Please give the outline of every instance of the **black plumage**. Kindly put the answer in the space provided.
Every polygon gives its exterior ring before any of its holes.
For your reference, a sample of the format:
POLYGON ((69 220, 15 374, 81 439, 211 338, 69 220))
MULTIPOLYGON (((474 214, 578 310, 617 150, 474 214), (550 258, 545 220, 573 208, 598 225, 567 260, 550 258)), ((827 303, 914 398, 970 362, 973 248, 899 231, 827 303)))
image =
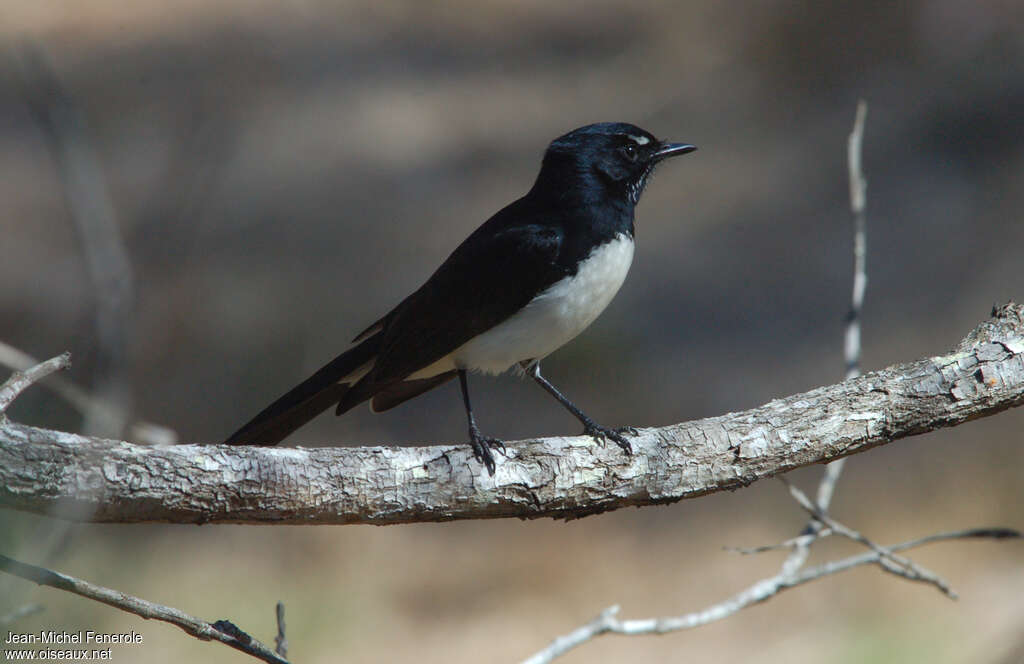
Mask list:
MULTIPOLYGON (((480 436, 470 409, 464 372, 488 367, 486 359, 458 356, 458 349, 485 334, 491 333, 559 284, 573 284, 578 271, 597 250, 616 240, 628 241, 631 260, 635 205, 655 164, 665 158, 694 150, 693 146, 661 142, 642 129, 625 123, 604 123, 583 127, 554 140, 546 151, 539 175, 528 193, 498 212, 470 235, 420 288, 357 337, 353 346, 269 406, 228 438, 227 443, 273 445, 334 404, 338 415, 370 399, 373 410, 384 411, 462 374, 461 382, 475 454, 493 473, 494 460, 488 448, 501 442, 480 436), (436 374, 422 377, 417 373, 436 365, 436 374), (461 366, 480 359, 481 366, 461 366)), ((587 433, 611 438, 628 451, 629 445, 621 433, 595 425, 539 375, 539 356, 515 358, 584 423, 587 433)))

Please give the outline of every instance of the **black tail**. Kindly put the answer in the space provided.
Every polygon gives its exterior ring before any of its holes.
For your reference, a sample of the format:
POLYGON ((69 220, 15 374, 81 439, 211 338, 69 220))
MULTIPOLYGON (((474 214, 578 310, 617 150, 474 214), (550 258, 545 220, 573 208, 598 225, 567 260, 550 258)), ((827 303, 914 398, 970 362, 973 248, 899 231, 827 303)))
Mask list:
POLYGON ((271 404, 227 439, 224 444, 239 445, 275 445, 310 420, 342 399, 351 387, 338 381, 373 359, 379 350, 380 335, 376 334, 337 357, 310 377, 271 404))

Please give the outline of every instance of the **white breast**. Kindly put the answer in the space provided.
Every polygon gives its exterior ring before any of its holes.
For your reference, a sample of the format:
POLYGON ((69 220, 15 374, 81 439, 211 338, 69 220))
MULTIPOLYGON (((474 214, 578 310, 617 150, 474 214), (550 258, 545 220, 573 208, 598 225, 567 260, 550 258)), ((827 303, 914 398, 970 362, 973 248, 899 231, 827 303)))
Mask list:
POLYGON ((526 307, 501 323, 467 342, 434 364, 414 374, 411 378, 428 377, 454 368, 474 370, 494 374, 500 373, 522 361, 543 358, 575 337, 594 321, 610 302, 626 278, 634 253, 634 241, 625 234, 619 234, 612 240, 596 248, 580 265, 576 274, 557 282, 534 298, 526 307))

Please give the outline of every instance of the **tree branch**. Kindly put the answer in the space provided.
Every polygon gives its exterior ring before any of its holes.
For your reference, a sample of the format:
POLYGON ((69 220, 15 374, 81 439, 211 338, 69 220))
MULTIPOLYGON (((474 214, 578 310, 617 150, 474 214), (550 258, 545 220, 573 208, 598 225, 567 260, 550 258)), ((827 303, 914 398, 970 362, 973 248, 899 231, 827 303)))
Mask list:
POLYGON ((288 664, 288 661, 228 621, 222 620, 212 624, 184 613, 177 609, 161 605, 112 589, 96 585, 80 579, 44 568, 24 563, 0 554, 0 570, 36 583, 67 591, 114 607, 147 619, 153 619, 172 624, 200 640, 215 640, 272 664, 288 664))
POLYGON ((827 462, 903 438, 993 414, 1024 403, 1024 307, 1012 303, 998 309, 951 353, 889 368, 836 384, 774 401, 752 410, 641 431, 633 441, 635 455, 626 457, 616 448, 596 446, 590 437, 545 438, 510 445, 493 478, 481 472, 466 444, 418 447, 284 448, 185 445, 148 447, 0 422, 0 506, 60 517, 64 506, 82 506, 86 519, 96 522, 244 523, 259 524, 385 524, 483 518, 574 518, 624 507, 667 503, 742 486, 810 464, 827 462))
POLYGON ((285 609, 283 601, 278 601, 276 607, 275 611, 278 629, 277 635, 275 637, 275 652, 283 658, 287 656, 287 650, 289 645, 285 633, 286 628, 285 619, 285 609))
MULTIPOLYGON (((846 367, 845 379, 855 378, 861 375, 861 315, 867 283, 866 260, 866 198, 867 182, 862 170, 862 150, 864 129, 868 107, 863 99, 858 102, 853 128, 847 140, 847 158, 850 193, 850 203, 853 216, 854 237, 853 246, 853 283, 851 297, 851 306, 847 316, 844 338, 844 356, 846 367)), ((846 462, 844 458, 826 466, 816 494, 817 505, 824 513, 828 512, 837 482, 843 471, 846 462)), ((814 530, 820 528, 820 523, 812 520, 807 528, 814 530)))
POLYGON ((783 477, 779 477, 789 488, 791 496, 815 519, 826 525, 834 533, 860 543, 879 554, 878 562, 883 570, 913 581, 927 582, 933 585, 951 599, 958 599, 957 595, 948 584, 936 574, 922 567, 908 558, 895 554, 890 550, 880 546, 859 532, 835 520, 823 512, 799 489, 783 477))
POLYGON ((0 388, 0 417, 4 413, 13 401, 26 389, 36 382, 57 371, 65 369, 70 365, 70 353, 65 352, 59 356, 22 371, 15 371, 11 376, 0 388))
MULTIPOLYGON (((765 601, 784 590, 865 564, 880 563, 888 555, 934 542, 958 539, 987 538, 995 539, 1020 538, 1021 532, 1003 528, 976 528, 936 534, 888 547, 803 569, 790 570, 784 565, 778 574, 761 580, 726 600, 702 610, 678 616, 628 620, 617 619, 619 605, 611 606, 590 622, 556 639, 547 647, 525 660, 521 664, 547 664, 568 651, 607 632, 633 636, 666 633, 699 627, 730 616, 751 605, 765 601)), ((815 534, 803 536, 815 538, 815 534)), ((798 549, 802 544, 794 543, 798 549)))
MULTIPOLYGON (((104 411, 98 415, 93 416, 100 420, 112 421, 120 416, 121 407, 94 396, 63 375, 51 375, 39 384, 49 389, 82 415, 104 411)), ((179 438, 177 432, 163 425, 139 419, 129 421, 127 430, 134 440, 147 444, 175 444, 179 438)), ((36 358, 0 340, 0 365, 14 371, 24 372, 41 364, 36 358)), ((0 398, 0 412, 4 409, 0 398)))

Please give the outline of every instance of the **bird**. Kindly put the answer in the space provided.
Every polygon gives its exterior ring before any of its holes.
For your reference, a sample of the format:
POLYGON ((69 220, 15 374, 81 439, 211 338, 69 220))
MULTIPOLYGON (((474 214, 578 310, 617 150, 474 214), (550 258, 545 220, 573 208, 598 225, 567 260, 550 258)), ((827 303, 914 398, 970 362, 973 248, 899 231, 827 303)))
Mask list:
POLYGON ((633 452, 627 434, 636 435, 635 428, 612 429, 597 424, 541 374, 541 361, 586 329, 610 303, 626 278, 634 256, 635 209, 655 167, 666 159, 696 151, 695 145, 660 140, 644 129, 625 122, 604 122, 579 127, 553 140, 545 150, 538 175, 528 192, 493 215, 460 244, 422 286, 354 338, 349 348, 260 412, 224 442, 233 445, 275 445, 332 405, 337 416, 369 400, 372 411, 380 413, 458 377, 473 455, 493 477, 496 465, 492 451, 507 453, 503 441, 481 434, 470 402, 468 372, 497 375, 512 369, 529 376, 582 423, 585 434, 600 442, 612 440, 628 455, 633 452))

